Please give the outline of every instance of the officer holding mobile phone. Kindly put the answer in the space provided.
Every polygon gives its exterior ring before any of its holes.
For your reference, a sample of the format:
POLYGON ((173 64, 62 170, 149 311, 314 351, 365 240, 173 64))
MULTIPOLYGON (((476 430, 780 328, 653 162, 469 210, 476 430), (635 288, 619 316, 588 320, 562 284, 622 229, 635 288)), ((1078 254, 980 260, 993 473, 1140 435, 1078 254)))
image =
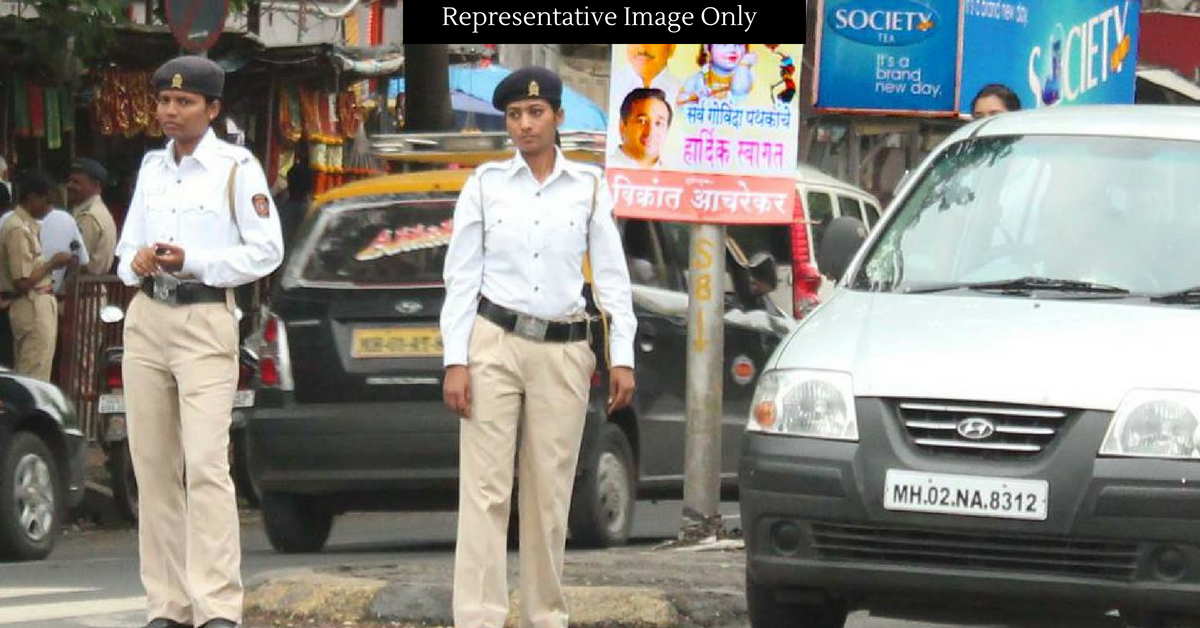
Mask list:
POLYGON ((167 62, 152 76, 157 94, 156 117, 169 141, 164 149, 149 152, 143 159, 128 216, 117 247, 118 273, 125 284, 142 286, 132 302, 125 321, 123 369, 130 450, 139 487, 139 553, 151 628, 236 628, 242 616, 239 521, 227 453, 237 375, 238 330, 232 289, 269 275, 282 261, 283 246, 279 219, 261 166, 246 149, 219 140, 209 127, 219 112, 225 72, 205 57, 183 56, 167 62))

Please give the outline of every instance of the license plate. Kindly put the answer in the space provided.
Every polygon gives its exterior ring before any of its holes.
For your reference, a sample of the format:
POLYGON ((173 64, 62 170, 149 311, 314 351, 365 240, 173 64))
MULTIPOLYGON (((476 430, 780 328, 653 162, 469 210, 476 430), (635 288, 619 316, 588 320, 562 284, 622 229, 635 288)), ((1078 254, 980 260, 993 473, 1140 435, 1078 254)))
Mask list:
POLYGON ((894 469, 886 471, 884 508, 890 510, 934 513, 983 517, 1035 520, 1047 519, 1048 485, 1047 481, 914 472, 894 469))
POLYGON ((433 327, 404 327, 400 328, 365 328, 352 330, 352 358, 385 358, 436 357, 441 356, 443 352, 442 338, 438 329, 433 327))
MULTIPOLYGON (((125 408, 123 395, 111 394, 101 394, 98 399, 98 405, 97 412, 100 414, 125 414, 125 408)), ((253 407, 255 398, 255 390, 237 390, 235 394, 233 407, 238 408, 244 408, 253 407)))
POLYGON ((255 398, 255 391, 248 389, 238 389, 235 394, 233 407, 238 408, 244 408, 253 407, 255 398))
POLYGON ((123 395, 103 394, 98 397, 98 407, 97 412, 100 414, 121 414, 125 413, 123 395))

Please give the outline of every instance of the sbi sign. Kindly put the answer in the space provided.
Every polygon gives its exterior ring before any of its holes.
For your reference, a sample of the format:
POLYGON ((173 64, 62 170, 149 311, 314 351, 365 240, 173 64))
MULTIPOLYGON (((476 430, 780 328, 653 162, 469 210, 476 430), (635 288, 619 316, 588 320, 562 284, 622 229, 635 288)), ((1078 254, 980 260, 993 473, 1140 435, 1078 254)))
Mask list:
POLYGON ((831 8, 826 17, 835 33, 854 41, 866 44, 877 45, 904 46, 924 40, 931 36, 941 19, 933 9, 915 0, 853 0, 831 8))

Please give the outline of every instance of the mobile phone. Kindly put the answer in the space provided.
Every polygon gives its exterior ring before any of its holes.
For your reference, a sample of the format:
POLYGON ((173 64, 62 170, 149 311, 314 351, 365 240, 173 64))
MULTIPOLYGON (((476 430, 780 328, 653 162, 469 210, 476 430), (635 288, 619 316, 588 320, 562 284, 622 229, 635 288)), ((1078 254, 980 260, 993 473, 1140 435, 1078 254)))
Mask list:
POLYGON ((160 246, 155 249, 155 256, 164 256, 170 253, 170 249, 160 246))

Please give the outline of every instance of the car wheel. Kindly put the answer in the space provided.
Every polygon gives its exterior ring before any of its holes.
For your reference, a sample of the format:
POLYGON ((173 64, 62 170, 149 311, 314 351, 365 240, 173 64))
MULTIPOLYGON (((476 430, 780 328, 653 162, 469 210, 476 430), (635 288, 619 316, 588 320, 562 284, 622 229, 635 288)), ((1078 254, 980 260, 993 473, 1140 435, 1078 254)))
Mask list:
POLYGON ((138 520, 138 489, 128 442, 126 439, 112 444, 109 450, 106 464, 109 474, 114 503, 118 514, 124 519, 135 524, 138 520))
POLYGON ((593 547, 607 547, 625 544, 628 540, 634 512, 636 489, 632 449, 623 431, 616 424, 608 423, 603 426, 598 445, 592 449, 590 460, 580 461, 586 471, 577 478, 568 520, 572 541, 577 544, 593 547))
POLYGON ((250 469, 250 452, 248 440, 248 429, 236 429, 231 434, 230 467, 238 497, 245 501, 250 507, 258 507, 261 503, 261 491, 250 469))
POLYGON ((43 558, 48 555, 61 532, 63 515, 62 482, 58 474, 58 465, 46 444, 34 434, 27 432, 15 432, 7 449, 0 452, 0 559, 13 560, 33 560, 43 558))
POLYGON ((777 600, 773 591, 756 583, 747 572, 746 579, 746 594, 748 617, 752 628, 843 628, 847 618, 847 611, 844 605, 829 599, 823 603, 787 603, 777 600))
POLYGON ((285 553, 308 553, 320 551, 328 539, 332 527, 333 513, 317 506, 313 497, 268 492, 262 495, 261 506, 266 534, 272 546, 278 551, 285 553))

